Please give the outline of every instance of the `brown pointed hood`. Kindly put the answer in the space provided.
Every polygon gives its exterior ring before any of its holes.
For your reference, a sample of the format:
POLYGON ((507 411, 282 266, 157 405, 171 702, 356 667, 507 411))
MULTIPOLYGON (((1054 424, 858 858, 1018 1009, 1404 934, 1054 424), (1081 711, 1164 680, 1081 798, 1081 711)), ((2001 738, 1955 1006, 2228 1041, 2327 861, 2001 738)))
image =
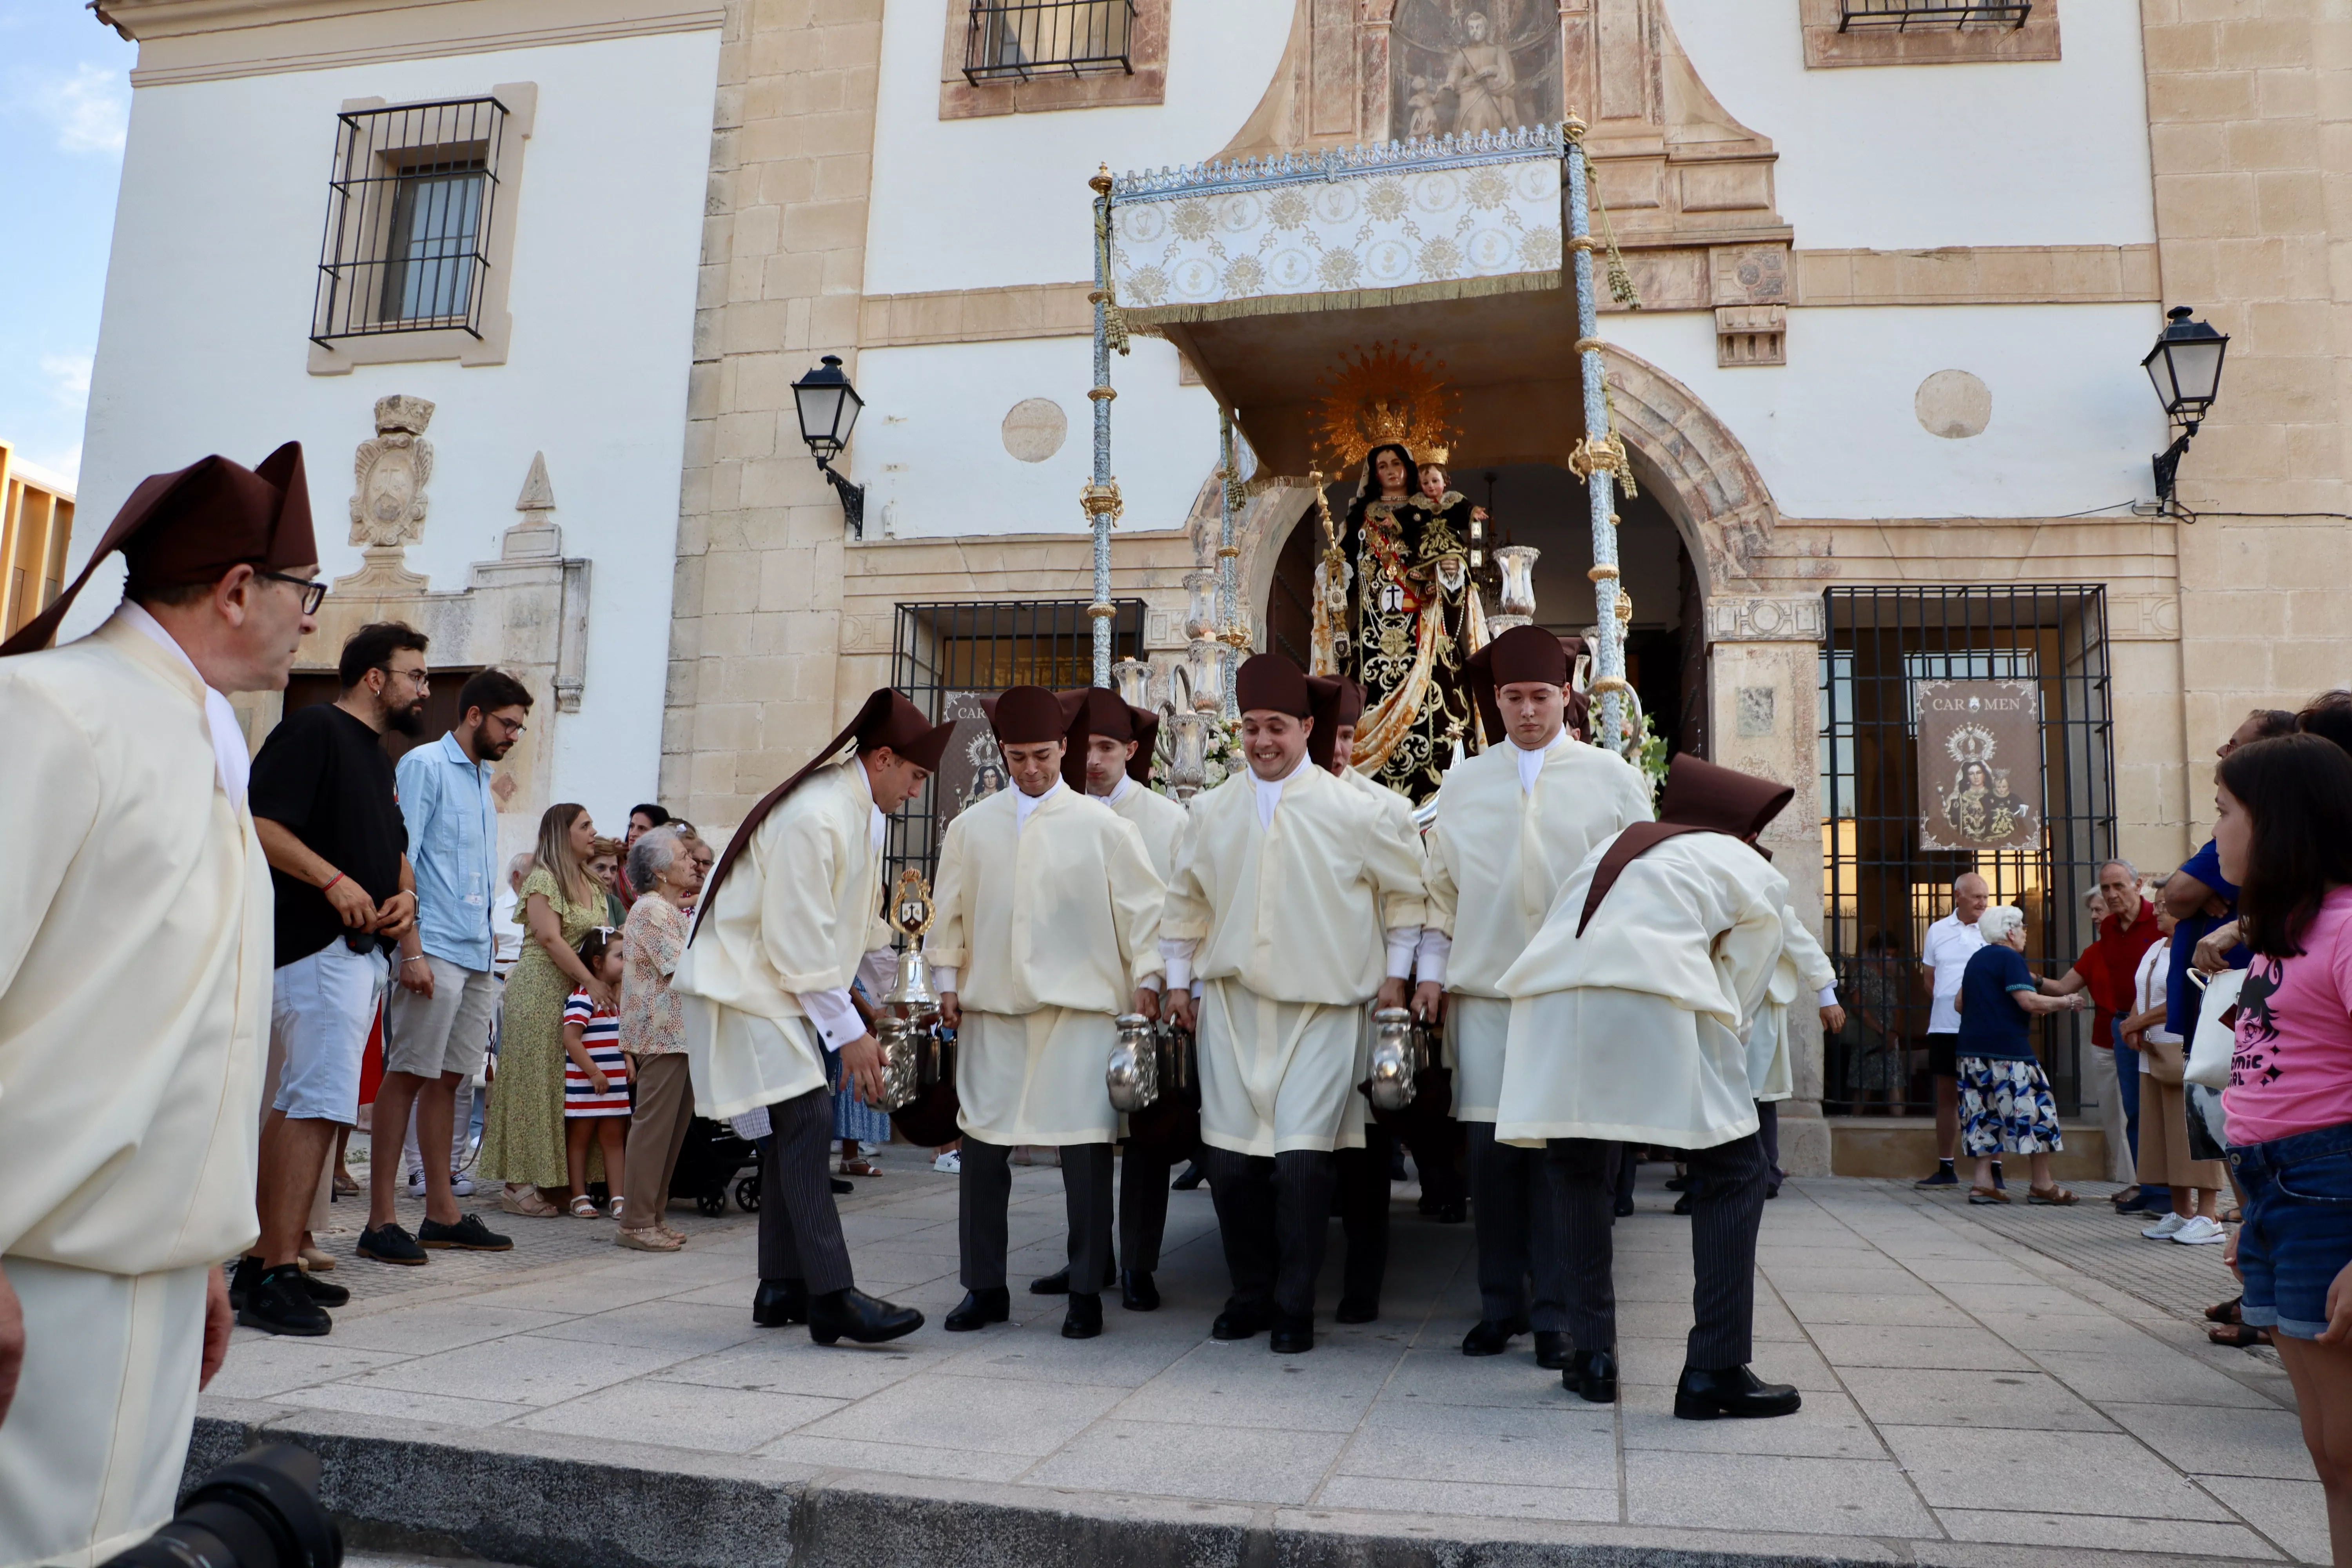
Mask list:
POLYGON ((1160 720, 1154 711, 1127 703, 1111 690, 1091 687, 1065 690, 1056 694, 1068 724, 1063 778, 1073 790, 1083 795, 1087 790, 1085 767, 1087 742, 1098 734, 1122 742, 1137 742, 1137 749, 1125 764, 1126 774, 1136 783, 1148 787, 1160 720))
POLYGON ((1694 832, 1717 832, 1747 840, 1760 833, 1793 798, 1794 788, 1728 769, 1684 753, 1671 759, 1657 822, 1633 824, 1614 839, 1597 868, 1576 929, 1580 937, 1627 865, 1665 839, 1694 832))

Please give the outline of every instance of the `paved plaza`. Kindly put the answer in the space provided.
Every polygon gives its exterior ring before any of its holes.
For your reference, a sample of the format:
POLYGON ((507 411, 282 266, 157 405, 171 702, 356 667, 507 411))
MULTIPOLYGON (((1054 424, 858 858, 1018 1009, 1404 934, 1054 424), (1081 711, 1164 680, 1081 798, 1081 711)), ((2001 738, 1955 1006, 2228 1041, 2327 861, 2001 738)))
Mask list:
POLYGON ((1985 1210, 1892 1184, 1831 1178, 1790 1182, 1767 1209, 1759 1263, 1756 1370, 1804 1390, 1803 1412, 1775 1422, 1677 1423, 1668 1413, 1689 1315, 1688 1223, 1671 1215, 1664 1166, 1644 1166, 1640 1212, 1616 1226, 1624 1398, 1612 1409, 1569 1398, 1520 1340, 1510 1356, 1473 1361, 1456 1348, 1475 1310, 1470 1229, 1424 1219, 1401 1196, 1381 1321, 1334 1326, 1338 1227, 1316 1352, 1299 1358, 1206 1338, 1225 1285, 1206 1193, 1174 1194, 1158 1313, 1109 1310, 1100 1340, 1062 1341, 1060 1303, 1018 1289, 1058 1262, 1059 1175, 1047 1168, 1015 1174, 1013 1323, 964 1336, 937 1327, 956 1300, 955 1185, 896 1149, 887 1173, 842 1203, 863 1287, 924 1310, 925 1330, 877 1350, 818 1349, 800 1331, 753 1328, 754 1223, 674 1212, 689 1247, 668 1257, 614 1249, 604 1222, 506 1220, 519 1249, 397 1270, 349 1258, 333 1276, 356 1292, 327 1340, 273 1340, 244 1329, 205 1402, 200 1462, 266 1423, 325 1448, 331 1495, 362 1545, 555 1564, 803 1560, 871 1564, 1034 1561, 1128 1532, 1102 1561, 1247 1561, 1251 1539, 1280 1542, 1285 1561, 1360 1561, 1377 1541, 1400 1561, 1830 1561, 2048 1564, 2074 1560, 2326 1560, 2323 1506, 2274 1357, 2209 1347, 2196 1310, 2232 1292, 2219 1251, 2149 1243, 2107 1208, 1985 1210))

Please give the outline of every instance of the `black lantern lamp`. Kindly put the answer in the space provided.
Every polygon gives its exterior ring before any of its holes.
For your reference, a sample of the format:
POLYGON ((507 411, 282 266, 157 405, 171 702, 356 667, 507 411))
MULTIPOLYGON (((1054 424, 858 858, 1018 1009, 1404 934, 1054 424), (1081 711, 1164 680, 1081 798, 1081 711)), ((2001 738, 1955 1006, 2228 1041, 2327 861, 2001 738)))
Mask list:
POLYGON ((2172 501, 2179 464, 2216 396, 2228 338, 2203 321, 2192 320, 2192 308, 2179 305, 2168 310, 2168 325, 2142 363, 2169 419, 2180 427, 2180 433, 2166 451, 2152 458, 2155 486, 2159 502, 2172 501))
POLYGON ((819 365, 793 384, 802 435, 822 472, 838 491, 852 535, 862 539, 864 487, 850 482, 830 467, 849 441, 863 402, 844 372, 840 356, 826 354, 819 365))

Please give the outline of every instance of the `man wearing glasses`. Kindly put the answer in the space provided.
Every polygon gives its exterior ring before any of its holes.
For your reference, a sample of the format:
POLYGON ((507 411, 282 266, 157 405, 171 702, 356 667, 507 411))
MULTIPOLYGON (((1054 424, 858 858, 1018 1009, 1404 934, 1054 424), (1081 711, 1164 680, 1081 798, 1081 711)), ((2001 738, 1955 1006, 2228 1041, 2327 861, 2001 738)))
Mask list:
POLYGON ((254 763, 250 802, 275 889, 276 964, 272 985, 271 1049, 283 1064, 263 1131, 257 1194, 261 1229, 257 1251, 240 1260, 231 1289, 240 1323, 278 1334, 323 1335, 332 1327, 325 1308, 348 1299, 348 1292, 303 1274, 297 1260, 316 1187, 339 1127, 355 1122, 362 1054, 387 974, 386 957, 415 928, 416 900, 393 766, 380 742, 386 730, 420 734, 427 690, 425 635, 401 623, 382 623, 361 627, 341 649, 338 700, 290 712, 271 732, 254 763))
POLYGON ((504 1252, 511 1240, 488 1231, 478 1215, 460 1217, 455 1200, 453 1138, 459 1086, 469 1085, 482 1065, 499 992, 492 970, 498 838, 491 771, 522 736, 532 696, 514 676, 487 668, 469 679, 459 694, 457 724, 438 741, 409 750, 395 769, 399 807, 405 825, 417 895, 417 922, 400 942, 385 1026, 384 1075, 373 1105, 371 1215, 356 1250, 384 1264, 422 1265, 428 1247, 504 1252), (426 1215, 413 1238, 394 1216, 400 1162, 412 1102, 426 1215))
POLYGON ((253 1163, 272 949, 270 887, 246 798, 251 762, 227 693, 282 690, 321 589, 299 446, 289 443, 252 469, 216 456, 138 484, 71 585, 0 648, 0 710, 9 718, 0 801, 26 829, 0 837, 0 1563, 102 1561, 142 1539, 172 1513, 202 1385, 226 1354, 231 1311, 218 1265, 254 1237, 253 1163), (95 566, 119 548, 128 567, 121 605, 92 636, 48 647, 95 566))

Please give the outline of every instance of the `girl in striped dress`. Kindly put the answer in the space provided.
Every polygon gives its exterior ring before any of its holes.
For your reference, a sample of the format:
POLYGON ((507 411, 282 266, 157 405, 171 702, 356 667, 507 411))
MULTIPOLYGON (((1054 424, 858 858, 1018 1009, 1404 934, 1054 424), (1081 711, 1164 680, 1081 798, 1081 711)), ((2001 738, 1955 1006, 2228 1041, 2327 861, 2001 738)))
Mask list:
MULTIPOLYGON (((592 1137, 600 1144, 611 1203, 610 1218, 624 1217, 624 1137, 632 1111, 628 1062, 619 1044, 617 1013, 595 1005, 585 986, 572 991, 563 1011, 562 1037, 566 1055, 564 1107, 567 1158, 573 1196, 570 1210, 574 1217, 599 1218, 593 1200, 586 1192, 588 1154, 592 1137)), ((622 979, 622 947, 615 931, 601 927, 587 932, 575 950, 588 972, 616 994, 622 979)))

